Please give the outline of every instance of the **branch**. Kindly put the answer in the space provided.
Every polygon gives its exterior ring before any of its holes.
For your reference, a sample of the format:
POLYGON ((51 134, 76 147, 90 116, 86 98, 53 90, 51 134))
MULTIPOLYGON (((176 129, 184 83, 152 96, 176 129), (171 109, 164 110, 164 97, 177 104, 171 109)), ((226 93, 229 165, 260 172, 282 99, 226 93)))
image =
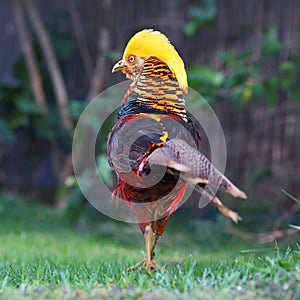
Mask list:
POLYGON ((273 242, 275 240, 281 239, 294 234, 300 233, 298 229, 291 228, 282 230, 274 230, 269 232, 257 233, 253 233, 245 232, 238 230, 232 226, 232 225, 229 221, 228 224, 228 229, 231 234, 240 238, 258 240, 258 242, 262 244, 267 243, 273 242))
POLYGON ((299 233, 300 233, 298 229, 290 228, 288 229, 280 230, 276 230, 269 232, 258 234, 257 233, 258 241, 261 243, 269 243, 279 239, 285 238, 285 237, 299 233))
POLYGON ((230 222, 227 222, 228 228, 230 233, 241 238, 248 239, 254 239, 259 241, 259 243, 267 243, 275 241, 273 240, 281 239, 294 234, 300 233, 299 228, 292 228, 280 230, 280 226, 284 220, 291 216, 295 215, 300 209, 300 201, 290 194, 284 190, 281 191, 296 202, 286 211, 281 214, 275 221, 272 231, 268 232, 258 233, 252 233, 240 231, 234 228, 230 222))
POLYGON ((87 76, 88 80, 90 80, 92 76, 93 68, 92 63, 92 59, 87 46, 87 41, 86 41, 81 21, 74 0, 68 0, 67 5, 68 3, 68 8, 73 26, 75 35, 77 42, 79 50, 87 76))
POLYGON ((104 55, 111 47, 110 17, 112 14, 112 0, 105 0, 101 3, 103 3, 103 10, 102 14, 104 19, 102 27, 99 33, 98 40, 98 52, 96 61, 96 65, 94 70, 89 91, 87 97, 88 101, 92 99, 103 89, 105 81, 106 71, 106 62, 107 60, 104 55))
POLYGON ((21 46, 22 51, 24 56, 27 69, 29 74, 31 86, 34 97, 36 103, 42 107, 43 112, 47 112, 45 96, 43 89, 41 75, 38 66, 38 64, 35 58, 34 53, 32 46, 30 34, 27 28, 26 21, 25 21, 22 9, 22 2, 19 0, 13 0, 13 9, 16 26, 19 35, 21 46))
POLYGON ((62 119, 63 123, 67 129, 71 132, 73 131, 73 124, 70 117, 68 110, 68 96, 65 83, 57 60, 55 55, 47 32, 41 20, 36 8, 34 1, 30 0, 25 0, 32 24, 41 45, 45 58, 46 62, 48 66, 55 93, 59 108, 60 115, 62 119))

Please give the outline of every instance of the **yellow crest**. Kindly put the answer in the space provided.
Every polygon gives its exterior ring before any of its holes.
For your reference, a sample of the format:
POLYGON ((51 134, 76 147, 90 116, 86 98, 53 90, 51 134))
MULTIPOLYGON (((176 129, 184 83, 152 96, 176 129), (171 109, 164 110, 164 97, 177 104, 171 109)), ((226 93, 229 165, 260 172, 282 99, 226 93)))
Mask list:
POLYGON ((167 64, 172 73, 176 76, 177 81, 186 95, 188 90, 187 77, 183 61, 174 47, 170 42, 166 36, 158 31, 154 31, 153 29, 144 29, 133 36, 129 41, 126 47, 123 56, 123 60, 131 54, 146 59, 152 56, 157 58, 166 64, 167 64))

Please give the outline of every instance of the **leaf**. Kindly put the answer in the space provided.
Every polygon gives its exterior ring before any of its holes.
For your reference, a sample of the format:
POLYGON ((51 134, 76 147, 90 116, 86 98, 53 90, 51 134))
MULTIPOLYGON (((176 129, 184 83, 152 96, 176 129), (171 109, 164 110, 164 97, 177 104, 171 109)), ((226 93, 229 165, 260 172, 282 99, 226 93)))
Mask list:
POLYGON ((274 105, 277 98, 276 96, 277 90, 277 86, 278 82, 276 78, 272 78, 264 80, 262 84, 263 90, 264 95, 266 95, 269 104, 274 105))
POLYGON ((245 60, 246 60, 253 54, 253 50, 250 49, 238 55, 233 55, 230 53, 226 52, 222 52, 219 54, 219 58, 224 62, 228 64, 232 64, 232 65, 240 63, 244 64, 246 63, 245 60))
POLYGON ((279 266, 287 270, 290 270, 292 268, 292 264, 284 259, 283 258, 279 258, 278 261, 279 266))
POLYGON ((65 61, 70 58, 73 53, 75 49, 75 43, 70 37, 62 35, 58 35, 55 33, 50 35, 51 40, 54 51, 57 57, 60 61, 65 61))
POLYGON ((69 101, 68 106, 69 110, 72 120, 77 121, 79 118, 81 114, 85 108, 86 107, 86 103, 85 102, 81 100, 74 99, 69 101))
POLYGON ((10 128, 6 122, 0 119, 0 141, 11 141, 15 138, 13 130, 10 128))
POLYGON ((33 127, 34 132, 37 137, 44 139, 53 139, 55 136, 53 123, 54 121, 49 116, 41 115, 40 116, 36 116, 32 121, 33 127))
POLYGON ((280 70, 283 72, 282 77, 281 84, 283 88, 287 94, 290 99, 296 102, 300 102, 300 87, 299 83, 300 71, 300 62, 299 58, 295 58, 295 59, 283 62, 280 66, 280 70))
POLYGON ((249 171, 246 178, 246 189, 250 189, 258 183, 270 177, 272 174, 271 170, 269 166, 263 164, 261 161, 257 160, 253 166, 249 171))
POLYGON ((24 97, 22 97, 18 100, 20 101, 16 101, 16 105, 18 109, 19 109, 21 113, 28 114, 39 114, 42 112, 42 108, 31 99, 24 97))
POLYGON ((75 176, 69 176, 65 179, 64 184, 65 186, 69 188, 76 186, 77 186, 77 182, 75 176))
POLYGON ((194 35, 197 29, 198 29, 198 25, 194 22, 190 22, 186 24, 185 23, 184 30, 185 34, 189 36, 190 36, 194 35))
POLYGON ((292 100, 296 102, 300 102, 300 87, 298 82, 294 81, 293 82, 290 86, 288 91, 287 91, 289 96, 291 99, 292 100))
POLYGON ((268 28, 263 31, 263 35, 265 39, 265 41, 262 46, 261 50, 262 54, 276 54, 282 50, 283 46, 283 44, 277 39, 277 35, 276 31, 272 28, 268 28))
POLYGON ((266 39, 272 39, 270 40, 276 39, 276 30, 275 32, 274 28, 267 28, 265 29, 264 29, 262 33, 263 35, 266 39))
POLYGON ((231 54, 227 52, 221 52, 219 55, 219 57, 222 61, 226 63, 231 64, 235 61, 235 57, 231 54))
POLYGON ((107 160, 107 156, 105 154, 101 154, 97 156, 97 165, 98 171, 102 179, 105 184, 111 186, 113 181, 111 170, 107 160))
POLYGON ((250 85, 246 86, 243 90, 241 97, 243 103, 245 103, 249 101, 253 94, 253 90, 252 86, 248 86, 250 85))
POLYGON ((194 35, 198 28, 201 28, 209 26, 214 20, 217 14, 217 7, 215 1, 216 0, 203 0, 203 6, 193 6, 188 9, 188 14, 190 18, 190 21, 186 23, 184 27, 184 31, 188 36, 194 35))
POLYGON ((275 41, 269 41, 264 44, 261 49, 263 55, 264 54, 275 54, 279 53, 282 49, 283 47, 281 43, 277 41, 273 40, 275 41))
POLYGON ((225 77, 223 73, 212 69, 208 67, 200 65, 196 65, 191 67, 187 70, 188 72, 188 76, 189 80, 191 83, 195 83, 198 85, 203 84, 201 85, 208 84, 215 86, 220 86, 224 81, 225 77))
POLYGON ((282 63, 281 62, 280 69, 283 71, 289 71, 293 69, 295 65, 294 62, 290 61, 286 61, 282 63))

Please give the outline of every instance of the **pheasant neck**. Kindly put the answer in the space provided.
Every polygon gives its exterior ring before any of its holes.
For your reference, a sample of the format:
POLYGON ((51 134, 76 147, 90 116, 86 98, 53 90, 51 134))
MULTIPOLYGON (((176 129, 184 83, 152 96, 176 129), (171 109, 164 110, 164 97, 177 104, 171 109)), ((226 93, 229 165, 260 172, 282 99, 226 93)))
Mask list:
POLYGON ((133 90, 137 97, 136 101, 141 104, 162 112, 163 113, 168 113, 177 115, 186 121, 187 119, 186 114, 184 94, 177 81, 175 76, 170 70, 167 65, 156 58, 151 57, 145 61, 143 70, 133 90))

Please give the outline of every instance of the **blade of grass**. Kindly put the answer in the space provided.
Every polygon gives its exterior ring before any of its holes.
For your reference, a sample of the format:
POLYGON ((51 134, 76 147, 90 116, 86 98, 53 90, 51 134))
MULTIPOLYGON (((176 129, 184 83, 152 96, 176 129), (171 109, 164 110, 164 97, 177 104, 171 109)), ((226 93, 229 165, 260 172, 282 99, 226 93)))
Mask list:
POLYGON ((288 225, 292 228, 294 228, 300 231, 300 226, 294 225, 292 224, 288 225))
POLYGON ((296 198, 292 195, 288 193, 288 192, 283 189, 281 189, 282 192, 291 199, 300 205, 300 200, 296 198))
POLYGON ((241 250, 242 255, 243 254, 248 253, 257 253, 261 252, 265 253, 270 252, 274 252, 278 251, 278 248, 259 248, 257 249, 249 249, 241 250))

